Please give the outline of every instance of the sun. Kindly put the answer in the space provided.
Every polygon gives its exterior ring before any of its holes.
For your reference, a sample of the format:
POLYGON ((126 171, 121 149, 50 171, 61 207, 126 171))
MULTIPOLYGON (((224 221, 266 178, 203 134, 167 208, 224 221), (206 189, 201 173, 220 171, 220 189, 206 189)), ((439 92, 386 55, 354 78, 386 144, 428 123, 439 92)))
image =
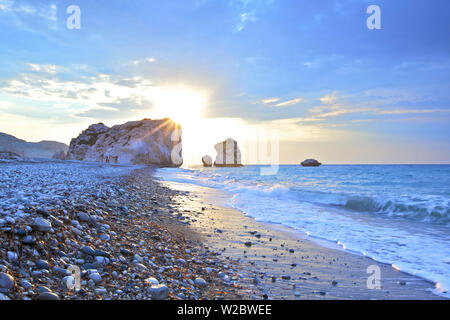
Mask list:
POLYGON ((207 102, 207 96, 203 91, 185 87, 169 87, 165 88, 160 88, 155 92, 153 101, 156 108, 156 112, 158 116, 166 118, 167 117, 183 125, 190 124, 200 119, 207 102))

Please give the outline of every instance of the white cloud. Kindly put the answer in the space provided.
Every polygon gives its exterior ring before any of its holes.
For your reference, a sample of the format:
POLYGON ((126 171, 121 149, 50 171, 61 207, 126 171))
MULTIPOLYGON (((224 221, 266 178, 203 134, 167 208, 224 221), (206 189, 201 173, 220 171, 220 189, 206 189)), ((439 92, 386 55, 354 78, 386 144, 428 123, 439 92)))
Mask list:
POLYGON ((131 61, 131 64, 135 65, 139 65, 145 63, 152 63, 156 62, 156 59, 153 57, 147 57, 147 58, 136 60, 131 61))
POLYGON ((58 21, 57 16, 57 6, 53 3, 47 5, 39 4, 22 3, 18 1, 10 0, 0 0, 0 14, 4 14, 11 18, 13 23, 18 26, 26 29, 30 31, 35 31, 36 25, 45 25, 48 29, 56 30, 58 21))
POLYGON ((262 12, 266 11, 270 5, 275 1, 273 0, 230 0, 229 5, 233 8, 237 10, 238 14, 238 21, 234 29, 237 33, 238 32, 242 31, 249 23, 253 23, 258 21, 258 15, 262 12))
POLYGON ((28 64, 30 71, 39 72, 50 74, 54 74, 53 75, 61 72, 66 71, 66 68, 60 66, 45 64, 36 64, 28 63, 28 64))
POLYGON ((320 98, 320 100, 322 103, 323 104, 331 105, 336 103, 338 99, 338 91, 334 91, 334 92, 328 94, 320 98))
POLYGON ((261 102, 265 104, 270 104, 280 101, 280 98, 268 98, 266 99, 262 99, 261 102))
MULTIPOLYGON (((150 80, 140 77, 115 76, 107 74, 98 74, 94 76, 85 76, 77 77, 61 66, 50 65, 28 64, 30 71, 21 74, 15 78, 0 83, 0 93, 11 97, 20 98, 32 105, 37 103, 50 105, 56 108, 65 108, 70 114, 86 116, 93 114, 88 110, 104 110, 105 117, 109 111, 116 115, 118 111, 122 115, 133 110, 150 108, 152 104, 152 96, 156 88, 150 80), (59 73, 62 69, 68 73, 64 78, 59 77, 59 73)), ((14 109, 10 108, 8 112, 15 113, 14 109)))
POLYGON ((284 107, 288 106, 295 105, 303 101, 303 99, 301 98, 296 98, 294 99, 282 102, 279 103, 274 106, 276 107, 284 107))

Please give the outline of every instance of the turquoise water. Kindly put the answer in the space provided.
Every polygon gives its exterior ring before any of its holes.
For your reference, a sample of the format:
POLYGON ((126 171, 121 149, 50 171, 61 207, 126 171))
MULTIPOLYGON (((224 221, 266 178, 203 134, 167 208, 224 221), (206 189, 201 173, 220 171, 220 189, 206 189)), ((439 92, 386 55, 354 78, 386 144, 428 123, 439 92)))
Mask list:
POLYGON ((280 166, 277 173, 273 175, 261 175, 263 166, 248 166, 241 168, 209 168, 197 167, 182 169, 159 169, 159 175, 163 180, 191 183, 221 189, 230 194, 229 205, 260 221, 283 224, 309 234, 311 237, 337 243, 344 249, 369 256, 381 262, 389 263, 406 272, 419 276, 437 283, 436 293, 447 295, 450 288, 450 165, 330 165, 317 168, 304 168, 300 166, 280 166))

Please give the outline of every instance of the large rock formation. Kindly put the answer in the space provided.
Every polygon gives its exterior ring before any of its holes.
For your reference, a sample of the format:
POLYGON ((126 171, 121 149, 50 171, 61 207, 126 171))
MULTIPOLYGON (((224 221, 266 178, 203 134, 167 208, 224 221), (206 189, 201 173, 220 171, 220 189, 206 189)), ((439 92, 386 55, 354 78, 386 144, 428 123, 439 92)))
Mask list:
POLYGON ((85 130, 76 138, 72 139, 69 148, 66 158, 68 160, 86 160, 86 153, 96 144, 98 140, 100 135, 105 134, 110 128, 101 123, 91 125, 85 130))
POLYGON ((182 164, 181 133, 181 128, 178 124, 169 119, 153 120, 146 119, 139 121, 132 121, 121 125, 117 125, 110 128, 101 123, 92 125, 85 130, 76 138, 72 139, 66 159, 69 160, 80 160, 110 163, 131 164, 143 164, 169 166, 179 166, 182 164))
POLYGON ((67 153, 68 147, 66 144, 54 141, 27 142, 27 141, 19 139, 11 135, 4 133, 0 132, 0 151, 6 151, 18 154, 22 157, 37 158, 51 158, 57 152, 61 150, 67 153))
POLYGON ((320 162, 314 159, 307 159, 300 164, 304 167, 318 167, 322 165, 320 162))
POLYGON ((241 153, 236 140, 229 138, 228 139, 215 145, 215 149, 217 153, 216 159, 214 165, 218 167, 242 167, 241 158, 241 153))
POLYGON ((202 162, 204 167, 212 167, 213 162, 212 158, 208 155, 204 155, 206 156, 202 157, 202 162))

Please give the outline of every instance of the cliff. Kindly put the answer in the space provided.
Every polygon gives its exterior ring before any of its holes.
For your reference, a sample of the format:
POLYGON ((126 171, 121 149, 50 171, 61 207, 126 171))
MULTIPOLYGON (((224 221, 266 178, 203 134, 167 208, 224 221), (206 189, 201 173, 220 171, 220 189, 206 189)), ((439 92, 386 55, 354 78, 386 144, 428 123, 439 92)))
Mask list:
POLYGON ((132 121, 121 125, 117 125, 110 128, 101 123, 92 125, 85 130, 76 138, 72 139, 66 158, 68 160, 80 160, 110 163, 131 164, 142 164, 168 166, 180 166, 183 161, 182 157, 181 138, 181 127, 176 123, 169 119, 153 120, 145 119, 140 121, 132 121))

